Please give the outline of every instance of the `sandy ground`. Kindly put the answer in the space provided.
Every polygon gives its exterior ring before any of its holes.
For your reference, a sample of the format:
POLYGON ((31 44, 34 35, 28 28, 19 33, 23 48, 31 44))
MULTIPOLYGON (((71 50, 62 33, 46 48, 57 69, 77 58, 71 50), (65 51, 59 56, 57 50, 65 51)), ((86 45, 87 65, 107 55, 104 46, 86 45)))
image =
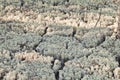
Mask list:
MULTIPOLYGON (((9 5, 2 9, 0 13, 0 80, 120 80, 120 55, 119 57, 120 50, 120 40, 115 37, 115 33, 117 25, 117 16, 115 15, 101 14, 101 15, 97 12, 92 11, 81 13, 79 11, 86 10, 79 5, 72 5, 72 4, 68 6, 64 5, 60 5, 56 6, 43 4, 36 8, 26 7, 25 6, 20 8, 19 6, 9 5)), ((112 11, 113 14, 116 14, 116 11, 110 8, 102 8, 102 12, 112 11)))

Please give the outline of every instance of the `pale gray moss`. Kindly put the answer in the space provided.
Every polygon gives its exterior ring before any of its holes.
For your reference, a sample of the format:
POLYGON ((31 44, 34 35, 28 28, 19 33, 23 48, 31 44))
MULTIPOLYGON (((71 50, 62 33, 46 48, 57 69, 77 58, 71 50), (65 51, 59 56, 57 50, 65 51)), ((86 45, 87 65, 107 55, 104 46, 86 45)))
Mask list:
POLYGON ((48 5, 53 5, 54 6, 65 4, 67 2, 67 0, 35 0, 33 1, 33 0, 22 0, 22 1, 21 0, 5 0, 5 1, 4 0, 1 1, 1 3, 5 3, 3 5, 7 6, 8 5, 20 6, 20 7, 28 6, 29 8, 31 7, 31 8, 34 7, 35 5, 40 6, 41 4, 48 4, 48 5), (21 5, 21 4, 23 4, 21 5), (31 6, 33 6, 31 7, 31 6))
POLYGON ((39 61, 35 61, 35 62, 30 63, 32 62, 24 62, 23 61, 22 66, 18 66, 16 70, 17 71, 21 72, 25 72, 27 75, 28 73, 29 79, 36 77, 39 79, 44 80, 44 78, 48 80, 55 80, 55 76, 54 72, 51 68, 51 64, 49 63, 40 63, 39 61))
POLYGON ((75 36, 79 41, 81 39, 83 35, 89 31, 88 29, 84 28, 78 28, 77 27, 75 36))
POLYGON ((106 37, 104 42, 100 45, 101 47, 107 50, 111 53, 113 54, 111 55, 116 55, 116 50, 118 53, 119 49, 116 47, 115 46, 115 42, 116 40, 115 39, 110 37, 106 37), (118 50, 117 51, 117 49, 118 49, 118 50))
POLYGON ((61 69, 59 72, 59 79, 62 80, 79 80, 85 75, 86 75, 87 72, 84 70, 80 68, 75 67, 77 68, 73 67, 74 68, 70 67, 72 68, 64 67, 62 71, 61 69))
POLYGON ((32 49, 34 49, 35 48, 38 43, 39 45, 39 41, 40 42, 42 38, 38 35, 36 35, 33 33, 26 33, 28 34, 18 35, 12 36, 12 38, 10 39, 6 39, 6 37, 4 43, 2 43, 1 48, 3 48, 14 52, 22 50, 24 50, 29 49, 27 50, 32 49))
MULTIPOLYGON (((112 52, 113 52, 115 56, 119 56, 120 54, 120 40, 118 38, 111 47, 114 47, 112 48, 112 52)), ((111 48, 110 47, 110 49, 111 49, 111 48)))
POLYGON ((120 40, 118 38, 115 42, 115 45, 113 45, 117 48, 120 48, 120 40))
POLYGON ((80 80, 110 80, 107 76, 98 74, 99 73, 95 73, 92 75, 86 75, 80 80))
POLYGON ((70 60, 67 62, 66 62, 64 67, 63 70, 59 70, 59 78, 61 79, 68 80, 72 80, 77 79, 77 80, 81 79, 85 80, 94 79, 92 80, 96 79, 95 80, 99 79, 97 80, 101 79, 99 80, 104 79, 102 80, 107 79, 111 79, 113 77, 112 70, 116 68, 118 65, 118 64, 114 59, 113 57, 111 60, 111 57, 109 58, 100 57, 95 55, 92 55, 87 58, 86 57, 78 58, 71 60, 70 60), (101 76, 99 76, 95 77, 94 75, 96 74, 101 76), (95 66, 98 65, 98 67, 95 66), (89 77, 86 76, 88 75, 89 77), (103 72, 100 72, 101 71, 103 72))
POLYGON ((12 5, 16 6, 20 6, 20 0, 1 0, 2 5, 6 7, 7 6, 12 5))
MULTIPOLYGON (((51 64, 52 60, 51 58, 50 60, 49 58, 50 62, 45 62, 44 60, 42 61, 37 60, 39 61, 25 61, 27 60, 23 61, 18 59, 14 57, 13 53, 12 52, 12 56, 10 52, 8 53, 5 53, 7 54, 11 57, 11 58, 3 56, 2 57, 2 53, 4 55, 6 54, 4 53, 6 52, 1 52, 0 59, 0 69, 5 70, 4 73, 3 77, 1 77, 1 80, 7 80, 12 78, 15 77, 15 79, 20 80, 22 79, 23 80, 36 79, 43 80, 47 79, 45 80, 56 80, 55 77, 54 71, 51 69, 52 62, 51 64), (10 53, 10 56, 9 54, 10 53)), ((1 74, 3 74, 3 72, 0 73, 1 74)))
MULTIPOLYGON (((6 22, 2 21, 0 23, 0 50, 6 49, 10 51, 10 53, 4 53, 0 54, 0 69, 2 69, 0 73, 3 77, 0 76, 0 79, 3 80, 7 79, 9 80, 10 74, 14 74, 11 76, 13 76, 17 75, 16 79, 19 80, 27 80, 31 79, 36 80, 57 80, 55 79, 64 80, 75 80, 79 79, 84 80, 108 80, 112 79, 114 80, 112 70, 119 66, 120 66, 120 60, 119 55, 120 49, 120 43, 119 39, 115 40, 116 39, 111 38, 112 30, 104 28, 80 29, 76 29, 75 33, 72 27, 64 26, 48 26, 48 28, 40 28, 39 30, 33 31, 34 33, 30 31, 25 30, 25 28, 29 28, 28 26, 32 25, 36 27, 40 26, 40 24, 32 23, 26 23, 10 21, 6 22), (14 57, 14 53, 12 53, 18 51, 31 50, 29 49, 38 51, 39 53, 40 54, 48 56, 49 55, 54 57, 56 61, 52 62, 52 61, 48 63, 44 62, 36 61, 28 62, 30 61, 25 61, 24 58, 22 60, 16 59, 14 57), (115 59, 117 56, 119 60, 115 61, 115 59), (56 59, 60 60, 57 63, 56 59), (43 34, 43 37, 39 36, 43 34), (103 72, 98 72, 101 71, 103 72), (74 32, 74 36, 73 35, 74 32)), ((108 7, 116 9, 117 5, 116 7, 112 2, 112 0, 80 0, 24 0, 24 4, 22 7, 20 0, 1 0, 0 3, 0 11, 2 12, 5 7, 11 5, 18 7, 28 8, 34 10, 34 11, 43 12, 59 11, 64 13, 65 14, 71 12, 82 13, 81 9, 78 9, 78 11, 74 9, 61 8, 61 6, 68 6, 68 8, 70 4, 76 4, 82 6, 83 9, 86 8, 91 10, 89 11, 96 10, 93 12, 98 13, 99 7, 104 8, 108 7), (55 8, 54 9, 49 6, 59 6, 55 8)), ((111 12, 106 13, 111 15, 111 12)), ((103 12, 102 12, 102 14, 107 14, 103 12)))
MULTIPOLYGON (((71 0, 33 0, 35 1, 31 0, 23 0, 24 4, 23 2, 24 6, 31 7, 32 9, 31 5, 32 6, 34 7, 35 5, 39 6, 43 4, 51 5, 56 6, 61 5, 65 5, 66 3, 78 5, 83 5, 81 6, 86 7, 92 9, 98 9, 100 7, 108 7, 108 3, 110 8, 111 6, 113 9, 117 7, 116 4, 113 3, 112 0, 107 1, 109 0, 98 0, 100 1, 96 0, 73 0, 75 1, 71 0)), ((6 7, 8 5, 21 6, 21 1, 19 0, 4 0, 6 1, 2 0, 1 1, 2 4, 3 2, 6 7)))
POLYGON ((107 57, 105 58, 113 56, 113 53, 108 50, 107 50, 104 48, 100 46, 95 48, 90 49, 92 53, 91 55, 98 55, 102 57, 107 57))
MULTIPOLYGON (((96 0, 33 0, 35 1, 31 0, 23 0, 24 4, 23 2, 23 6, 21 6, 21 1, 19 0, 4 0, 6 1, 2 0, 0 2, 0 4, 1 2, 3 6, 14 5, 14 6, 23 7, 25 6, 31 8, 36 8, 37 6, 37 8, 41 7, 42 4, 45 4, 55 6, 63 5, 70 4, 80 5, 84 7, 85 9, 85 7, 91 10, 98 10, 100 8, 104 8, 109 7, 114 9, 112 10, 116 9, 119 4, 117 4, 113 3, 113 0, 108 0, 110 1, 106 0, 98 0, 100 1, 96 0)), ((98 14, 98 11, 94 11, 97 12, 98 14)))
POLYGON ((92 28, 90 29, 85 30, 83 29, 79 30, 79 28, 75 36, 77 39, 81 41, 81 42, 84 46, 85 47, 90 48, 98 46, 104 42, 106 38, 106 36, 111 36, 112 35, 112 31, 111 30, 106 28, 107 29, 103 28, 93 28, 95 29, 92 28))
POLYGON ((114 47, 114 45, 115 39, 110 38, 112 37, 107 37, 104 39, 106 39, 100 46, 104 48, 108 49, 112 47, 114 47))
MULTIPOLYGON (((119 3, 114 3, 114 1, 112 0, 107 1, 109 0, 98 0, 100 1, 96 0, 69 0, 69 3, 72 4, 79 5, 83 6, 83 7, 88 9, 91 10, 97 10, 93 12, 97 12, 98 13, 97 9, 98 10, 100 8, 104 8, 109 7, 114 10, 115 9, 117 9, 117 5, 118 7, 119 3)), ((109 15, 112 11, 108 13, 109 15)))
POLYGON ((42 54, 47 55, 54 56, 55 58, 62 59, 71 59, 75 57, 79 57, 86 56, 92 53, 90 52, 92 51, 87 50, 89 49, 84 49, 84 48, 80 42, 79 44, 79 40, 78 42, 75 38, 71 37, 67 37, 55 35, 53 36, 44 36, 43 41, 42 39, 42 43, 40 43, 36 49, 36 50, 42 54))
POLYGON ((53 25, 49 26, 47 30, 46 35, 57 35, 68 36, 72 36, 73 32, 73 28, 69 26, 64 26, 60 25, 62 26, 58 25, 53 25))
POLYGON ((57 60, 55 60, 54 63, 53 67, 52 67, 55 73, 61 68, 61 61, 57 60))
POLYGON ((25 32, 24 32, 24 28, 26 25, 25 23, 22 23, 22 22, 16 22, 16 21, 0 21, 0 35, 6 35, 6 34, 9 34, 10 32, 13 32, 17 34, 24 34, 25 32), (24 27, 23 27, 24 26, 24 27))
POLYGON ((98 46, 103 42, 104 42, 105 38, 105 36, 103 34, 96 32, 97 33, 93 32, 89 32, 87 33, 82 37, 81 41, 84 46, 88 48, 90 48, 98 46))
POLYGON ((16 21, 0 21, 0 35, 4 35, 8 34, 12 32, 13 34, 13 32, 17 34, 24 34, 28 32, 28 33, 31 32, 32 34, 32 32, 37 34, 42 35, 45 33, 46 26, 44 24, 34 23, 27 23, 16 21), (32 28, 34 25, 34 28, 33 29, 35 30, 29 30, 29 29, 32 25, 32 28), (36 30, 36 28, 37 28, 37 29, 36 30))
POLYGON ((63 1, 66 1, 64 0, 42 0, 42 2, 56 6, 60 4, 62 4, 63 1))

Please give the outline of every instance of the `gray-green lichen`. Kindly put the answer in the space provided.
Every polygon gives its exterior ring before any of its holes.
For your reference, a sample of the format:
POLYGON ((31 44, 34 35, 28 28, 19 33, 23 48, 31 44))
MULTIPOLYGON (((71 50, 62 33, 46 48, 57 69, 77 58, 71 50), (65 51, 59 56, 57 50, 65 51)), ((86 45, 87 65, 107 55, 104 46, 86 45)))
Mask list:
POLYGON ((67 36, 72 36, 73 32, 73 28, 69 26, 64 26, 60 25, 62 26, 58 25, 50 25, 47 30, 46 35, 54 35, 67 36))
MULTIPOLYGON (((98 26, 94 26, 98 28, 89 28, 91 29, 83 28, 78 28, 79 25, 82 26, 80 23, 75 26, 56 24, 52 24, 42 23, 41 15, 39 15, 39 18, 35 20, 27 21, 21 19, 21 18, 15 21, 14 20, 10 21, 5 19, 0 19, 0 80, 116 80, 120 76, 119 72, 120 60, 119 54, 120 50, 120 40, 111 37, 113 33, 113 30, 108 28, 99 28, 98 26), (23 20, 21 22, 18 20, 23 20), (40 21, 41 23, 36 23, 40 21)), ((43 13, 42 15, 49 19, 52 18, 55 22, 55 15, 51 15, 52 13, 56 13, 58 18, 68 21, 66 20, 74 14, 80 15, 87 12, 85 10, 92 12, 99 13, 102 8, 102 15, 108 13, 106 14, 111 14, 111 11, 104 12, 108 7, 114 12, 118 7, 112 2, 113 0, 77 0, 23 0, 23 4, 18 0, 0 0, 0 11, 1 15, 0 16, 4 15, 8 15, 13 13, 18 11, 20 14, 24 14, 24 10, 34 12, 36 12, 35 17, 39 14, 43 13), (48 14, 51 17, 47 17, 48 14), (67 19, 66 15, 69 16, 67 19), (63 17, 60 16, 63 15, 63 17)), ((110 25, 115 21, 107 21, 111 23, 107 24, 110 25)), ((82 17, 78 19, 78 24, 80 20, 81 22, 82 17)), ((70 24, 75 24, 71 20, 70 24)), ((86 20, 86 24, 88 24, 87 22, 86 20)), ((15 13, 14 16, 17 14, 15 13)))
MULTIPOLYGON (((33 49, 38 43, 39 45, 40 40, 41 42, 41 37, 36 35, 32 33, 26 33, 28 34, 17 35, 11 36, 10 34, 11 38, 10 39, 6 39, 6 37, 4 38, 4 42, 2 43, 0 47, 2 48, 0 49, 6 49, 14 52, 22 50, 24 50, 29 49, 27 50, 33 49)), ((9 37, 8 35, 7 37, 9 37)))
POLYGON ((48 55, 55 56, 55 57, 61 59, 59 58, 64 59, 71 59, 75 57, 80 57, 88 55, 91 53, 89 50, 85 49, 81 43, 78 43, 80 42, 75 39, 76 38, 68 37, 67 37, 55 35, 53 36, 46 36, 43 38, 43 42, 38 45, 36 49, 36 50, 44 55, 48 55))
POLYGON ((37 79, 42 80, 55 80, 55 76, 54 72, 51 68, 52 63, 50 63, 54 60, 53 59, 52 57, 48 57, 42 56, 36 54, 38 53, 33 52, 29 53, 30 52, 25 52, 21 53, 21 54, 23 55, 19 55, 20 53, 18 53, 14 54, 14 57, 12 53, 12 56, 11 53, 9 51, 5 51, 5 50, 1 52, 0 53, 0 79, 5 80, 16 80, 14 79, 21 80, 28 80, 30 79, 37 80, 35 79, 39 80, 37 79), (26 56, 25 60, 23 61, 19 58, 24 58, 24 56, 26 56), (36 55, 39 56, 36 58, 38 58, 37 60, 32 57, 36 57, 36 55), (28 56, 25 55, 29 55, 27 54, 33 54, 30 58, 30 55, 28 56))
POLYGON ((93 54, 91 55, 87 58, 87 57, 78 58, 71 60, 70 60, 67 62, 66 62, 64 67, 62 71, 61 69, 59 72, 60 79, 70 80, 79 79, 77 80, 81 79, 86 80, 92 79, 95 80, 99 80, 104 79, 102 80, 106 79, 105 80, 107 79, 108 80, 113 78, 112 74, 113 76, 112 70, 116 68, 118 65, 118 64, 115 60, 114 58, 109 58, 101 57, 98 55, 102 53, 99 53, 96 55, 93 54), (97 77, 93 76, 96 75, 97 75, 97 77))

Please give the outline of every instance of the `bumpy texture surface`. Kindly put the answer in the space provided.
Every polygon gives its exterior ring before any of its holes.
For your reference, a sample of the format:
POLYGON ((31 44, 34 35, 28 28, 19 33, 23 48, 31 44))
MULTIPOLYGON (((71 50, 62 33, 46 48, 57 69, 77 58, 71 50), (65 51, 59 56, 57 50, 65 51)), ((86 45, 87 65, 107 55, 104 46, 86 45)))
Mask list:
POLYGON ((117 0, 0 0, 0 80, 120 80, 120 40, 115 37, 114 33, 117 26, 116 13, 117 8, 118 4, 117 0))

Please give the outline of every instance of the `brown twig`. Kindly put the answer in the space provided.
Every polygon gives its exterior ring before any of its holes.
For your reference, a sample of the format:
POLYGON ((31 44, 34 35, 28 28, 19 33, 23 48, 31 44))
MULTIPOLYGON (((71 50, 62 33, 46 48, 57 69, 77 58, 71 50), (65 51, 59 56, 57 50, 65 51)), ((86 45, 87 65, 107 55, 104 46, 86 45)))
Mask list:
POLYGON ((101 18, 101 13, 102 9, 100 8, 99 18, 98 19, 94 27, 96 27, 101 18))

